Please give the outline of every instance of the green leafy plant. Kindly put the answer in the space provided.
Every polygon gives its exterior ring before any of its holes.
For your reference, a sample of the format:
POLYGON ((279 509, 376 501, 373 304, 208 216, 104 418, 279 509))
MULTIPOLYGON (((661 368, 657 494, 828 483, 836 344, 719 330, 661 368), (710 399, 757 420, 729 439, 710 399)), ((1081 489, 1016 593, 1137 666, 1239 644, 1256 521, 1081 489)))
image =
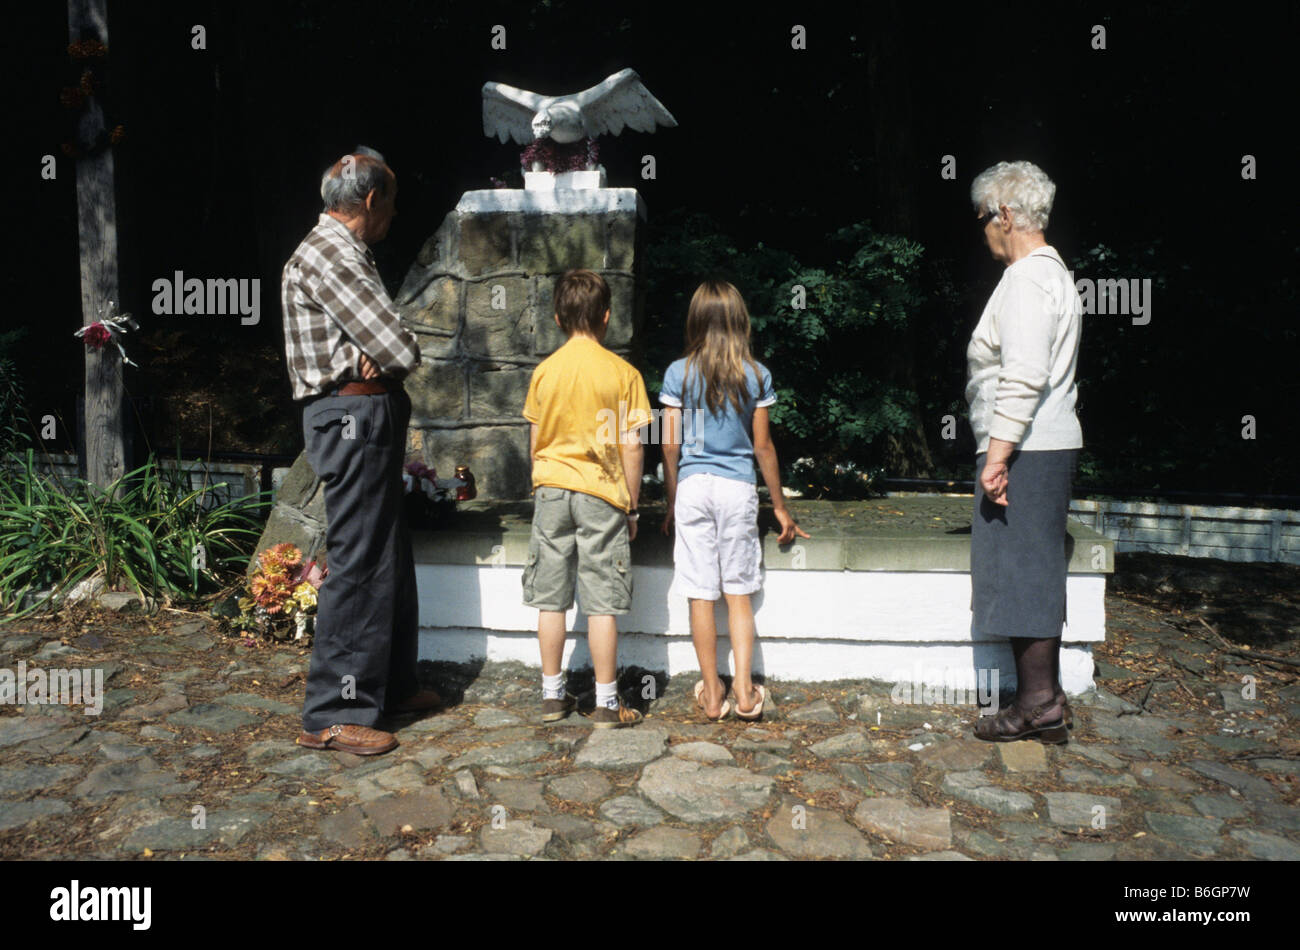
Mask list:
POLYGON ((23 330, 0 334, 0 456, 26 447, 31 441, 29 434, 21 427, 21 422, 26 419, 24 393, 21 374, 16 363, 10 355, 23 330))
POLYGON ((877 492, 877 484, 883 473, 880 469, 864 470, 852 462, 839 463, 805 457, 794 460, 790 466, 790 476, 785 487, 799 492, 803 497, 837 499, 866 497, 877 492))
POLYGON ((258 511, 268 503, 256 495, 215 503, 211 493, 223 484, 191 488, 184 470, 162 467, 153 459, 103 490, 79 478, 56 478, 37 470, 33 449, 21 457, 9 455, 11 475, 0 482, 0 609, 8 613, 0 623, 27 615, 45 601, 22 606, 25 594, 53 587, 53 601, 83 580, 99 575, 113 589, 128 589, 162 603, 192 600, 221 587, 225 578, 243 569, 259 535, 258 511))

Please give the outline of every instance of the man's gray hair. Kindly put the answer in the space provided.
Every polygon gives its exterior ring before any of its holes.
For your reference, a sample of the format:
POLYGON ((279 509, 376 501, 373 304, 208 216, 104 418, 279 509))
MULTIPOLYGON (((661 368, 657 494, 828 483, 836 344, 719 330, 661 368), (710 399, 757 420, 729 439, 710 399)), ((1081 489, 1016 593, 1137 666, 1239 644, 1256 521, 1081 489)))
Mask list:
POLYGON ((1020 231, 1041 231, 1046 229, 1054 201, 1056 186, 1041 168, 1028 161, 1000 162, 980 173, 974 180, 971 187, 971 199, 978 213, 998 212, 1002 204, 1011 209, 1014 229, 1020 231))
POLYGON ((327 169, 321 179, 321 194, 325 210, 342 212, 355 211, 364 205, 366 197, 372 190, 381 195, 387 195, 391 185, 391 172, 387 166, 383 155, 374 149, 359 145, 353 152, 341 158, 327 169))

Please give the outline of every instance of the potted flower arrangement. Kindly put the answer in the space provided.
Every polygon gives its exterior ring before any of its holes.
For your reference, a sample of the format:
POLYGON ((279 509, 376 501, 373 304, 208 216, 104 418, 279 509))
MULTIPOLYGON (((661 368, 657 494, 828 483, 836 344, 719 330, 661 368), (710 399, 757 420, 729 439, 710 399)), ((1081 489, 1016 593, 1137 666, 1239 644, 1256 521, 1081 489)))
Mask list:
POLYGON ((476 495, 475 478, 466 466, 458 466, 454 478, 439 479, 435 470, 418 460, 405 464, 403 476, 406 512, 411 527, 430 528, 445 524, 454 512, 456 501, 473 499, 476 495))
POLYGON ((289 639, 291 630, 296 641, 313 632, 317 600, 317 592, 329 570, 323 562, 311 561, 304 564, 302 552, 293 544, 281 543, 263 551, 259 557, 259 570, 250 578, 248 595, 239 599, 240 616, 232 624, 237 630, 271 634, 278 639, 289 639))

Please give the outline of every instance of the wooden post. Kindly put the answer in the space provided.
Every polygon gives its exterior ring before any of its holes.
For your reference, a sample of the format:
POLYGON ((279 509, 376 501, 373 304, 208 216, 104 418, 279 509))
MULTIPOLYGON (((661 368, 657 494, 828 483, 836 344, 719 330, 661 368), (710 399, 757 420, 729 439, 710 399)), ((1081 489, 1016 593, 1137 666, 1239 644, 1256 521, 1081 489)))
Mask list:
MULTIPOLYGON (((80 265, 83 327, 107 315, 109 302, 120 305, 113 154, 110 147, 76 158, 80 265)), ((85 348, 85 439, 81 448, 87 480, 104 488, 125 474, 125 461, 122 362, 116 346, 110 343, 98 351, 85 348)), ((107 0, 68 0, 70 41, 96 40, 108 47, 107 0)), ((103 108, 95 96, 90 96, 80 120, 77 142, 83 149, 98 139, 105 126, 103 108)))

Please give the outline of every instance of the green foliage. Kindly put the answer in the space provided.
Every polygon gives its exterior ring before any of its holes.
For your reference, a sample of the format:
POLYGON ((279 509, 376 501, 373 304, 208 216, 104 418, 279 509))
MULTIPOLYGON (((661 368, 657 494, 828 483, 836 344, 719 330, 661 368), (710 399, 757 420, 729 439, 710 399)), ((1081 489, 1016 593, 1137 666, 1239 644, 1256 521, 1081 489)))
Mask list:
POLYGON ((12 354, 15 345, 24 333, 24 328, 0 334, 0 456, 26 447, 31 440, 25 426, 26 416, 22 378, 12 354))
POLYGON ((190 489, 185 472, 160 467, 153 459, 104 490, 77 478, 58 480, 36 470, 33 450, 28 449, 23 458, 8 456, 12 469, 0 483, 0 609, 10 612, 3 622, 21 617, 40 605, 21 606, 25 593, 54 588, 56 597, 90 576, 102 576, 109 587, 124 587, 160 601, 192 600, 223 585, 225 577, 241 572, 260 534, 256 512, 267 504, 255 496, 215 504, 203 489, 190 489), (203 558, 195 558, 202 545, 203 558))
MULTIPOLYGON (((1088 452, 1082 457, 1076 482, 1085 490, 1092 486, 1185 488, 1199 482, 1211 484, 1220 477, 1209 473, 1202 460, 1214 458, 1207 443, 1221 434, 1192 423, 1196 418, 1214 418, 1213 404, 1201 406, 1203 395, 1188 383, 1197 376, 1194 355, 1183 332, 1169 333, 1170 295, 1179 290, 1187 264, 1179 266, 1160 237, 1118 247, 1098 242, 1070 262, 1076 279, 1150 280, 1155 306, 1154 322, 1148 326, 1135 326, 1127 315, 1101 313, 1102 300, 1093 301, 1099 312, 1084 315, 1077 378, 1079 392, 1078 411, 1088 452), (1169 366, 1182 366, 1188 375, 1157 386, 1151 382, 1162 378, 1169 366)), ((1231 442, 1219 448, 1231 451, 1231 442)))
MULTIPOLYGON (((925 298, 920 279, 922 246, 903 238, 875 232, 865 221, 831 234, 828 250, 838 259, 826 266, 809 266, 786 252, 762 245, 742 251, 705 215, 689 215, 660 225, 647 253, 647 387, 656 392, 667 364, 681 355, 686 310, 698 281, 714 275, 733 282, 745 298, 752 318, 754 356, 770 368, 778 400, 770 412, 783 462, 805 455, 869 469, 880 465, 887 436, 902 437, 911 430, 919 402, 915 390, 899 380, 900 339, 925 298), (803 307, 796 306, 796 287, 804 288, 803 307)), ((854 476, 843 483, 862 483, 854 476)))
POLYGON ((883 469, 863 470, 853 462, 837 463, 821 458, 797 458, 790 466, 791 476, 788 480, 788 487, 797 489, 806 497, 843 499, 865 497, 877 492, 879 480, 884 477, 883 469))

